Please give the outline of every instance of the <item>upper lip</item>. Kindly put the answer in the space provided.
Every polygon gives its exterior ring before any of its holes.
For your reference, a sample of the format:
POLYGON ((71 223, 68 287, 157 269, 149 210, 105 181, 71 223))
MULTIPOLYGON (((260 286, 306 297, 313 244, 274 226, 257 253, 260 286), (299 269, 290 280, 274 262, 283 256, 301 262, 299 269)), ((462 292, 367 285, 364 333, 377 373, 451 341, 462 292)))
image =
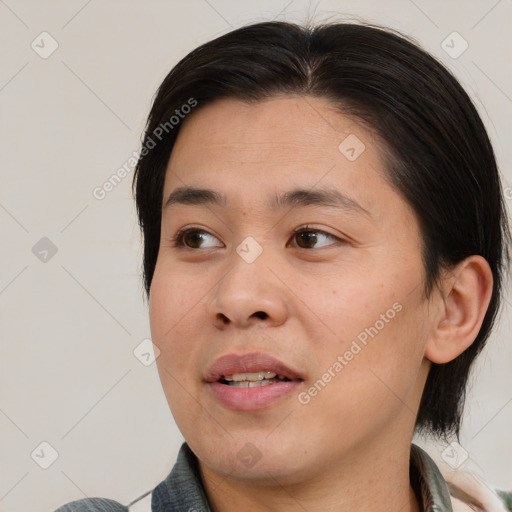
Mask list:
POLYGON ((260 371, 269 371, 283 376, 291 380, 303 380, 302 376, 297 370, 293 370, 281 361, 269 355, 262 353, 249 353, 241 355, 230 354, 219 357, 208 370, 205 380, 208 382, 215 382, 219 380, 223 377, 235 374, 259 372, 260 371))

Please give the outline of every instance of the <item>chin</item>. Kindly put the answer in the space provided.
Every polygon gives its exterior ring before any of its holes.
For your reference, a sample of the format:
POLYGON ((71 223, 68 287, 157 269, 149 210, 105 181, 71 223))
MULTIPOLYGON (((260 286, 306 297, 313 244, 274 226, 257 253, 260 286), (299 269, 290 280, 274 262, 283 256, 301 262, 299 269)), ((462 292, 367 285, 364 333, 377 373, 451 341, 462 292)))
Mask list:
POLYGON ((276 436, 272 441, 268 437, 268 431, 259 433, 228 436, 215 442, 210 441, 206 442, 203 436, 196 443, 194 439, 187 439, 187 443, 198 458, 209 470, 223 476, 244 480, 267 482, 273 479, 281 485, 288 484, 288 485, 299 484, 309 477, 315 465, 311 459, 312 452, 304 448, 304 443, 293 440, 291 436, 281 437, 276 436))

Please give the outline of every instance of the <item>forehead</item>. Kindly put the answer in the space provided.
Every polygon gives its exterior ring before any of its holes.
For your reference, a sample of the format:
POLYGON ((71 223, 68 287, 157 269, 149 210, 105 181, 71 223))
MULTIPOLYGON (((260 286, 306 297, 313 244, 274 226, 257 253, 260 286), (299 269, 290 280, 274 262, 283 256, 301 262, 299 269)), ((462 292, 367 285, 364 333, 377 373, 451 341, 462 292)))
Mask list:
MULTIPOLYGON (((197 144, 193 155, 204 158, 205 151, 214 152, 220 157, 243 156, 244 160, 255 160, 260 161, 266 156, 284 156, 287 160, 339 158, 340 154, 338 147, 341 141, 351 134, 356 135, 372 144, 376 142, 373 134, 354 119, 340 113, 333 104, 322 98, 289 96, 279 96, 260 101, 248 103, 232 98, 217 100, 195 111, 186 119, 178 137, 174 150, 178 152, 185 150, 184 145, 197 144)), ((194 156, 188 152, 187 158, 194 156)))
POLYGON ((380 149, 381 143, 374 134, 355 120, 340 113, 333 104, 322 98, 281 96, 253 103, 232 99, 218 100, 196 110, 184 121, 169 160, 166 179, 166 189, 186 183, 179 183, 180 178, 190 185, 193 181, 208 179, 211 184, 223 181, 231 184, 262 185, 266 183, 280 181, 292 185, 297 179, 309 181, 312 185, 320 180, 325 184, 337 182, 357 188, 357 183, 369 179, 384 178, 384 164, 380 149))

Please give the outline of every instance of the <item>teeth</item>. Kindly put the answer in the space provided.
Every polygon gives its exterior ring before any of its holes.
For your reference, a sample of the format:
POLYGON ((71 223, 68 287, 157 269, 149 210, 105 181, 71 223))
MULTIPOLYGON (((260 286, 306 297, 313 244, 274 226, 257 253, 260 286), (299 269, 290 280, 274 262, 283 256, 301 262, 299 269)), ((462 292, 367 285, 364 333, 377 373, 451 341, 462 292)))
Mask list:
POLYGON ((245 380, 247 381, 230 381, 228 385, 231 387, 244 388, 250 388, 264 386, 269 385, 274 383, 274 381, 268 380, 255 381, 251 381, 245 380))
MULTIPOLYGON (((253 382, 262 381, 265 379, 271 379, 276 378, 277 374, 274 372, 264 371, 259 372, 251 373, 245 373, 235 374, 228 376, 223 376, 223 380, 230 381, 239 382, 248 381, 253 382)), ((286 377, 278 376, 279 379, 283 380, 286 377)))

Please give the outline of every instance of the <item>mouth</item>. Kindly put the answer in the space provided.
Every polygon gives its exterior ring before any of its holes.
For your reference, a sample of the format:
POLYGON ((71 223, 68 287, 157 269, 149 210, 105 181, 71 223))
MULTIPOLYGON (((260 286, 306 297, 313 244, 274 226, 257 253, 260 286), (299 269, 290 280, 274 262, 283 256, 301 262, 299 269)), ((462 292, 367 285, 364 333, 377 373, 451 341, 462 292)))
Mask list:
POLYGON ((271 371, 259 371, 261 372, 245 373, 240 373, 222 377, 217 381, 230 387, 247 388, 259 387, 274 384, 278 382, 292 381, 289 378, 271 371))
POLYGON ((291 368, 272 356, 260 353, 249 353, 251 354, 237 355, 233 354, 220 357, 209 370, 205 380, 209 387, 215 400, 223 406, 233 410, 246 411, 268 408, 288 395, 300 385, 304 379, 300 372, 291 368))

